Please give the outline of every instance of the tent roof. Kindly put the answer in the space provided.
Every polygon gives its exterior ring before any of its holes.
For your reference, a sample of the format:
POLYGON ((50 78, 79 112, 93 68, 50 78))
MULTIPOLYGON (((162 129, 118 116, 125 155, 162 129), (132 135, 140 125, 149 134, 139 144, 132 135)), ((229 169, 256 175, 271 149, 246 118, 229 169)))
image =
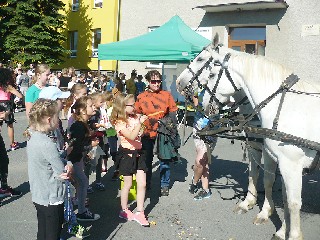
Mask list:
POLYGON ((163 25, 151 32, 131 39, 105 44, 98 44, 98 60, 116 60, 139 61, 150 61, 165 62, 169 61, 176 62, 187 62, 191 60, 202 50, 204 46, 208 45, 211 42, 194 31, 183 22, 180 17, 176 15, 163 25))

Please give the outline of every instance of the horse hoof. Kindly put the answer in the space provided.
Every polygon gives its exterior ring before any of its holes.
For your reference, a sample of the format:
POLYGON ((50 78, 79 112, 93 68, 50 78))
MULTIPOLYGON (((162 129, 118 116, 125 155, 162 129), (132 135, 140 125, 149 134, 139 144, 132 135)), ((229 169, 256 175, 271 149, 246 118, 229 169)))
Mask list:
POLYGON ((264 224, 268 222, 268 219, 256 217, 253 223, 256 225, 260 225, 264 224))
POLYGON ((248 212, 248 210, 243 208, 239 206, 236 206, 236 207, 233 212, 237 214, 244 214, 248 212))
POLYGON ((274 234, 272 238, 270 239, 273 240, 285 240, 279 236, 275 234, 274 234))

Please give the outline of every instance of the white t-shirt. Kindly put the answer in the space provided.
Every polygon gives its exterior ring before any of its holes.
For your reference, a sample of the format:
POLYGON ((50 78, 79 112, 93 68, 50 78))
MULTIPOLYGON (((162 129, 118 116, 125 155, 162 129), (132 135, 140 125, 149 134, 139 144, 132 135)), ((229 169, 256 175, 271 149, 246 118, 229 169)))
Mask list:
POLYGON ((67 88, 70 90, 76 83, 72 81, 71 80, 68 84, 67 88))

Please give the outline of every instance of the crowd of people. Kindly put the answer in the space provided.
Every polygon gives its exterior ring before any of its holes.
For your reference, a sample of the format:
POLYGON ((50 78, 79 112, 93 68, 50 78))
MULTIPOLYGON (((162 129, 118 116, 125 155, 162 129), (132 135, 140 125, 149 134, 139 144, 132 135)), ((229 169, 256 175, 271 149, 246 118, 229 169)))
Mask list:
MULTIPOLYGON (((99 76, 92 72, 76 75, 74 68, 64 69, 60 72, 52 73, 46 64, 30 65, 29 70, 25 71, 18 65, 14 72, 7 68, 0 68, 0 121, 7 123, 11 143, 10 147, 13 151, 18 144, 14 141, 13 129, 15 106, 19 101, 24 108, 30 125, 24 134, 27 138, 28 173, 32 200, 37 211, 38 225, 37 239, 60 239, 63 221, 68 221, 68 233, 84 238, 89 233, 81 225, 81 221, 95 221, 101 218, 99 214, 91 212, 88 207, 89 202, 88 195, 96 191, 103 191, 107 188, 101 181, 102 172, 108 170, 108 158, 111 157, 114 163, 113 180, 117 180, 121 174, 124 182, 121 192, 119 217, 129 221, 133 220, 146 227, 149 223, 144 211, 145 193, 152 188, 152 165, 155 152, 160 162, 160 196, 168 196, 170 187, 170 163, 179 159, 178 149, 180 145, 177 130, 177 105, 171 93, 161 88, 162 76, 157 70, 151 70, 144 76, 148 86, 134 69, 129 79, 125 80, 126 75, 122 73, 113 78, 105 75, 99 76), (134 174, 137 185, 137 207, 135 213, 128 206, 128 197, 134 174), (90 186, 89 177, 93 170, 96 174, 96 180, 90 186), (73 185, 76 190, 75 196, 71 198, 70 189, 73 185), (63 128, 62 120, 67 119, 67 128, 63 128), (78 209, 76 215, 73 209, 74 205, 78 209), (166 130, 159 130, 163 125, 166 130)), ((194 168, 194 175, 189 191, 194 194, 199 190, 198 181, 202 179, 202 190, 193 199, 198 200, 210 197, 211 193, 208 186, 208 159, 210 160, 211 153, 208 145, 195 135, 197 153, 194 168)), ((0 134, 0 175, 1 181, 0 196, 18 196, 22 193, 8 186, 7 180, 9 160, 4 142, 0 134)), ((200 116, 196 122, 199 126, 199 121, 205 117, 200 116)))

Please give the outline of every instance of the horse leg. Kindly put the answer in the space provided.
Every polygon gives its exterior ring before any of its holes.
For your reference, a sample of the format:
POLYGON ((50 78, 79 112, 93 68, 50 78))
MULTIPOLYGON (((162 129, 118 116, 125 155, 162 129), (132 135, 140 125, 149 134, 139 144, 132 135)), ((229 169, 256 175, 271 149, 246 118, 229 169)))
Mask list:
POLYGON ((257 198, 257 188, 256 188, 259 175, 259 165, 261 165, 262 151, 254 148, 249 145, 247 147, 249 163, 249 177, 248 192, 245 199, 237 205, 234 211, 235 213, 240 214, 246 213, 248 210, 252 209, 255 204, 256 204, 257 198))
POLYGON ((287 232, 289 232, 289 240, 302 240, 303 236, 301 231, 300 216, 300 211, 302 203, 301 197, 302 185, 302 159, 300 159, 296 162, 291 161, 286 158, 282 158, 284 159, 279 160, 279 166, 282 176, 286 191, 287 208, 288 210, 285 214, 285 220, 287 224, 287 232))
POLYGON ((273 237, 272 240, 284 240, 286 236, 286 222, 290 221, 289 220, 289 212, 287 198, 286 191, 286 187, 282 178, 282 194, 283 198, 284 212, 284 220, 283 220, 281 228, 279 229, 273 237))
POLYGON ((270 157, 268 153, 266 153, 264 149, 263 151, 264 163, 264 179, 265 197, 263 206, 260 212, 256 217, 254 220, 254 224, 258 225, 266 223, 271 215, 274 209, 274 204, 272 198, 272 189, 275 179, 275 174, 277 166, 276 162, 270 157))

